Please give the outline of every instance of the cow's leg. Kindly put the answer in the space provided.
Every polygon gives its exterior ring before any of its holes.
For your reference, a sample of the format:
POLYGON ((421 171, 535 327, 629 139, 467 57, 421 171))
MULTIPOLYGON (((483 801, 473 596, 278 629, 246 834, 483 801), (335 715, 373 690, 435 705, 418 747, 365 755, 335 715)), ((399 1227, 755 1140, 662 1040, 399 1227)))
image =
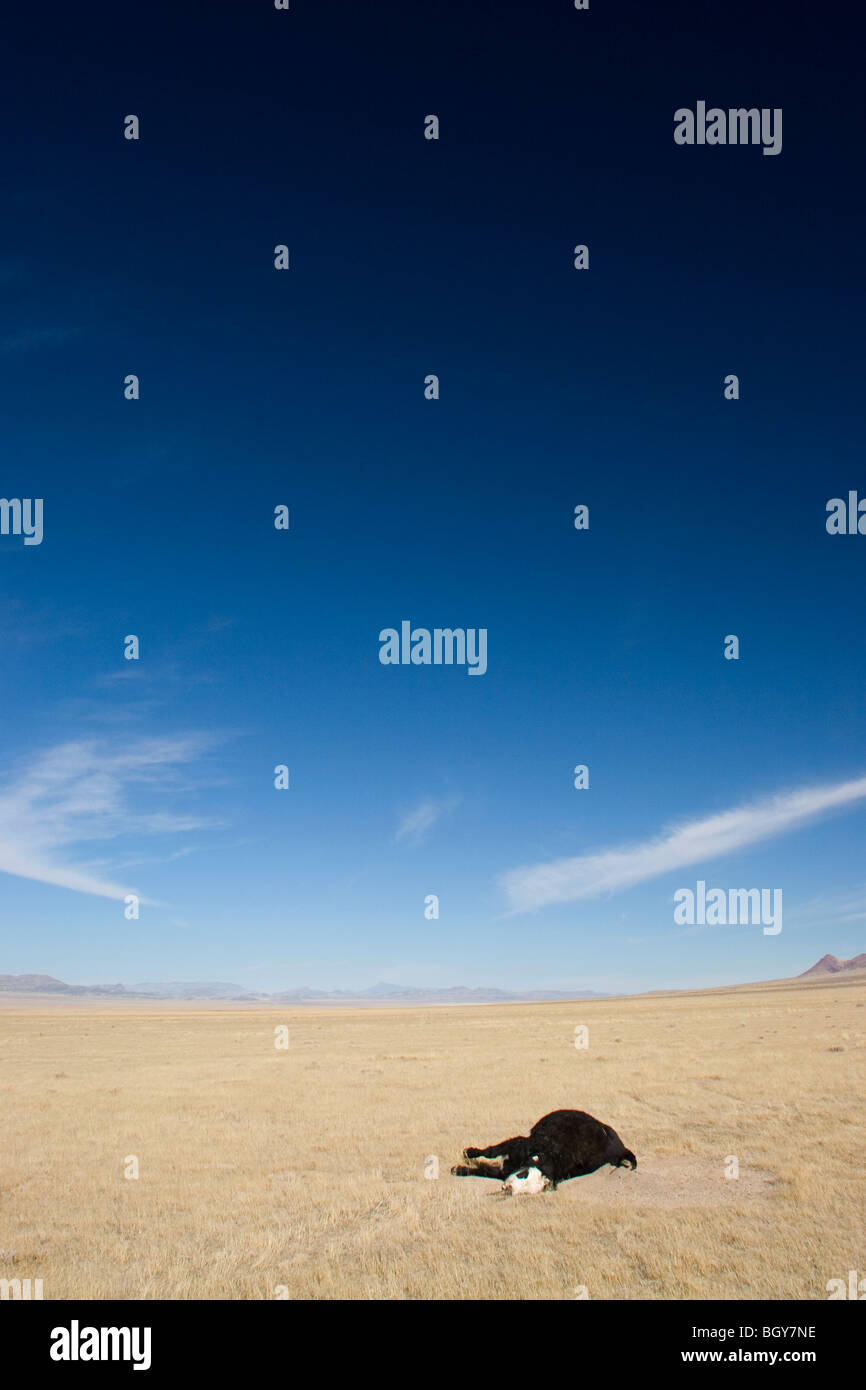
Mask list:
POLYGON ((470 1162, 480 1158, 489 1159, 495 1158, 516 1150, 518 1146, 525 1144, 526 1140, 522 1136, 510 1138, 482 1149, 468 1148, 464 1151, 464 1158, 470 1162))
POLYGON ((506 1175, 502 1164, 483 1162, 474 1162, 469 1165, 457 1165, 451 1168, 451 1174, 457 1176, 474 1176, 503 1181, 506 1175))
POLYGON ((459 1176, 475 1176, 486 1177, 503 1181, 514 1172, 527 1165, 530 1160, 531 1143, 525 1136, 517 1136, 489 1146, 483 1149, 468 1148, 464 1152, 464 1164, 452 1168, 452 1174, 459 1176))

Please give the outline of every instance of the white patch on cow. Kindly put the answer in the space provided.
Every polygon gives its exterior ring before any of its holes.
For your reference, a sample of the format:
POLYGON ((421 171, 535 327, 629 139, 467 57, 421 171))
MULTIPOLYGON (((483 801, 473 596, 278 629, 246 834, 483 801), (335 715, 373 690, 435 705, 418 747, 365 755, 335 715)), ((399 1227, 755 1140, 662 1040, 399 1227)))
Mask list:
POLYGON ((509 1177, 504 1183, 503 1190, 513 1195, 526 1194, 534 1195, 543 1191, 549 1186, 549 1180, 537 1167, 528 1167, 520 1170, 509 1177))

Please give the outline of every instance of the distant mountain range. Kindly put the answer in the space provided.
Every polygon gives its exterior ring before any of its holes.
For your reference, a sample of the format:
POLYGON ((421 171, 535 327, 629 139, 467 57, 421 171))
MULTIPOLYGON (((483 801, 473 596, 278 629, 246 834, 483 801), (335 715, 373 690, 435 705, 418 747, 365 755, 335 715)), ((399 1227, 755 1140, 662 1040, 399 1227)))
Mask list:
MULTIPOLYGON (((142 982, 128 988, 122 984, 72 985, 48 975, 27 974, 23 975, 0 975, 0 993, 5 992, 97 997, 118 997, 144 999, 210 1000, 298 1004, 318 1002, 443 1004, 513 1002, 551 1002, 575 999, 608 998, 612 996, 589 990, 560 991, 554 990, 530 990, 519 992, 480 987, 418 988, 381 982, 362 990, 318 990, 305 987, 273 993, 250 990, 233 983, 205 981, 185 982, 142 982)), ((827 954, 795 979, 831 975, 845 971, 866 970, 866 952, 847 960, 827 954)))
POLYGON ((844 971, 866 969, 866 953, 862 953, 852 958, 844 960, 830 954, 825 955, 798 978, 804 978, 808 976, 834 974, 844 971))
POLYGON ((23 975, 0 975, 0 991, 55 994, 87 995, 91 994, 114 995, 123 995, 129 993, 122 984, 89 986, 74 986, 50 976, 35 974, 23 975))
POLYGON ((284 1003, 325 1002, 375 1002, 448 1003, 535 1002, 610 997, 593 991, 555 991, 533 990, 514 992, 491 988, 474 988, 459 986, 440 989, 417 988, 382 982, 363 990, 316 990, 304 987, 271 994, 247 989, 236 984, 220 982, 142 982, 128 988, 122 984, 88 985, 71 985, 50 976, 32 974, 28 975, 0 975, 0 992, 6 992, 185 1000, 202 999, 284 1003))

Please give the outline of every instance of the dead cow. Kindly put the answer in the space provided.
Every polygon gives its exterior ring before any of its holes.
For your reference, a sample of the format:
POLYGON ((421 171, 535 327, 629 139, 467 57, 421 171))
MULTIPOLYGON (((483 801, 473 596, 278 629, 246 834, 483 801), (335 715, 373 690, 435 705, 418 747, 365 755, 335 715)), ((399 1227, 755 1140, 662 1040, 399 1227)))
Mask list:
POLYGON ((464 1151, 464 1163, 451 1168, 453 1175, 484 1177, 504 1182, 507 1192, 537 1192, 567 1180, 592 1173, 606 1164, 616 1167, 626 1166, 633 1170, 638 1166, 635 1155, 625 1148, 615 1130, 585 1112, 573 1110, 557 1110, 546 1115, 533 1126, 528 1136, 513 1137, 482 1149, 468 1148, 464 1151))

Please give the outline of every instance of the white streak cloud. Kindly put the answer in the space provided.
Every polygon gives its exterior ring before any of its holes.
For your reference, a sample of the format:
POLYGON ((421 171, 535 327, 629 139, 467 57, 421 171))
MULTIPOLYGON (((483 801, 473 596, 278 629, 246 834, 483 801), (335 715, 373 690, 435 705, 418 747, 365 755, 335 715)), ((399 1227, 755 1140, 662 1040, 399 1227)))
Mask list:
POLYGON ((796 829, 822 815, 847 806, 866 797, 866 777, 837 784, 783 792, 766 799, 666 829, 648 841, 590 854, 521 867, 508 872, 500 880, 513 911, 531 911, 556 902, 569 902, 615 893, 681 868, 717 858, 750 845, 796 829))
POLYGON ((441 800, 425 799, 401 819, 394 837, 396 842, 406 839, 416 842, 421 840, 427 832, 442 816, 459 804, 459 797, 441 800))
POLYGON ((196 735, 171 738, 151 738, 111 744, 95 740, 66 742, 44 752, 0 790, 0 872, 102 897, 122 900, 132 889, 103 875, 105 860, 82 861, 74 847, 126 837, 181 834, 208 824, 199 817, 165 810, 165 797, 181 788, 177 769, 199 757, 212 740, 196 735), (132 810, 128 804, 132 788, 136 805, 132 810), (146 803, 155 796, 156 805, 151 810, 146 803))

